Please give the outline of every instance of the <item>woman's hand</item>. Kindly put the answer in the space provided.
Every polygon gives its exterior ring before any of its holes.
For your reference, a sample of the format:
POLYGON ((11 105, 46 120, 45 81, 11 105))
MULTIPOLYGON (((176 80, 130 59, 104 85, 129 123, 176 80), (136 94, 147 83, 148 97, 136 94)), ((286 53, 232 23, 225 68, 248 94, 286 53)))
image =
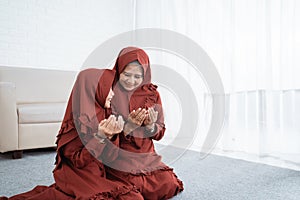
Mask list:
POLYGON ((146 109, 142 109, 140 108, 136 111, 134 110, 129 114, 127 122, 128 122, 137 126, 141 126, 143 123, 146 117, 147 113, 146 109))
POLYGON ((134 110, 130 113, 128 117, 127 122, 124 127, 124 131, 125 135, 129 134, 131 132, 142 125, 145 119, 146 119, 147 113, 146 109, 142 109, 140 107, 137 111, 134 110))
POLYGON ((157 121, 158 115, 158 111, 155 111, 153 107, 151 107, 150 109, 149 107, 144 123, 145 124, 147 129, 151 130, 154 129, 155 123, 157 121))
POLYGON ((110 115, 110 117, 101 121, 98 126, 98 131, 97 136, 101 138, 106 138, 106 137, 110 139, 116 134, 120 133, 123 129, 124 125, 124 121, 122 117, 120 115, 117 119, 114 115, 110 115))

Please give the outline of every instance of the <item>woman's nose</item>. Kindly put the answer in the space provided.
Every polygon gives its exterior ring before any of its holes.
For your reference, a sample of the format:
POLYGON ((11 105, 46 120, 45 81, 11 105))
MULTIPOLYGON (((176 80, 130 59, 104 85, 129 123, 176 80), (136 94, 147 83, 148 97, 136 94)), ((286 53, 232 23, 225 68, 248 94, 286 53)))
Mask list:
POLYGON ((132 76, 128 78, 127 82, 132 83, 133 85, 134 81, 134 76, 133 78, 132 76))

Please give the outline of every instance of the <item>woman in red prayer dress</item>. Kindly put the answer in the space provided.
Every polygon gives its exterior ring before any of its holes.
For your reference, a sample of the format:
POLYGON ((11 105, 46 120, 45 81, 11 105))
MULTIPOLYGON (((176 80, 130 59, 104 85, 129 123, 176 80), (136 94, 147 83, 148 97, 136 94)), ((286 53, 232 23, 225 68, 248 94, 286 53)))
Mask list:
POLYGON ((155 200, 168 199, 174 196, 183 190, 183 184, 177 177, 171 168, 161 162, 161 157, 155 152, 153 140, 160 140, 164 135, 165 131, 164 118, 160 96, 156 85, 151 84, 151 70, 148 56, 142 49, 134 47, 128 47, 121 50, 115 64, 114 69, 116 72, 116 79, 113 87, 115 95, 112 101, 112 110, 115 115, 120 115, 124 118, 126 122, 124 126, 123 132, 118 135, 119 139, 119 145, 118 157, 111 162, 106 164, 107 176, 109 179, 132 183, 140 192, 144 199, 155 200))
POLYGON ((16 195, 10 198, 0 197, 0 199, 19 200, 61 200, 78 199, 82 200, 89 199, 93 200, 100 199, 143 199, 139 192, 130 184, 109 180, 106 177, 105 169, 101 159, 105 158, 107 164, 117 158, 118 154, 118 148, 114 148, 119 142, 118 134, 122 131, 124 123, 122 118, 111 115, 110 102, 114 94, 111 89, 114 78, 115 72, 111 70, 87 69, 80 72, 75 83, 70 96, 65 114, 57 139, 57 147, 56 166, 53 172, 54 174, 55 183, 50 186, 38 186, 28 192, 16 195))

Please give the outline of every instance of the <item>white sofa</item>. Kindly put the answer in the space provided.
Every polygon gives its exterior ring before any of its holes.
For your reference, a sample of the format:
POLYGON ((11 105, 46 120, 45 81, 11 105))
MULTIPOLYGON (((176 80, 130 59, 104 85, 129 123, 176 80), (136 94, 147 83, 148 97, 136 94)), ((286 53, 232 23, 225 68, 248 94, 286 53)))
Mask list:
POLYGON ((77 71, 66 71, 43 69, 22 68, 12 67, 0 66, 0 139, 0 153, 11 151, 13 152, 13 157, 18 158, 22 157, 22 150, 40 148, 55 147, 55 140, 63 118, 66 106, 72 87, 77 75, 77 71))

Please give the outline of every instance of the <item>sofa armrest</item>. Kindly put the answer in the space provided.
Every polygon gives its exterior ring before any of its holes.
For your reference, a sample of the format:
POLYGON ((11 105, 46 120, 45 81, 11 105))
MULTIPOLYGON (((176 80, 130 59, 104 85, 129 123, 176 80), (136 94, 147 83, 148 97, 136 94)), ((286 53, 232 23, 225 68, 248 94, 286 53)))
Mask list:
POLYGON ((0 123, 0 152, 5 152, 14 150, 18 150, 18 118, 17 114, 16 95, 16 88, 14 83, 8 82, 0 82, 0 116, 1 114, 0 123))

